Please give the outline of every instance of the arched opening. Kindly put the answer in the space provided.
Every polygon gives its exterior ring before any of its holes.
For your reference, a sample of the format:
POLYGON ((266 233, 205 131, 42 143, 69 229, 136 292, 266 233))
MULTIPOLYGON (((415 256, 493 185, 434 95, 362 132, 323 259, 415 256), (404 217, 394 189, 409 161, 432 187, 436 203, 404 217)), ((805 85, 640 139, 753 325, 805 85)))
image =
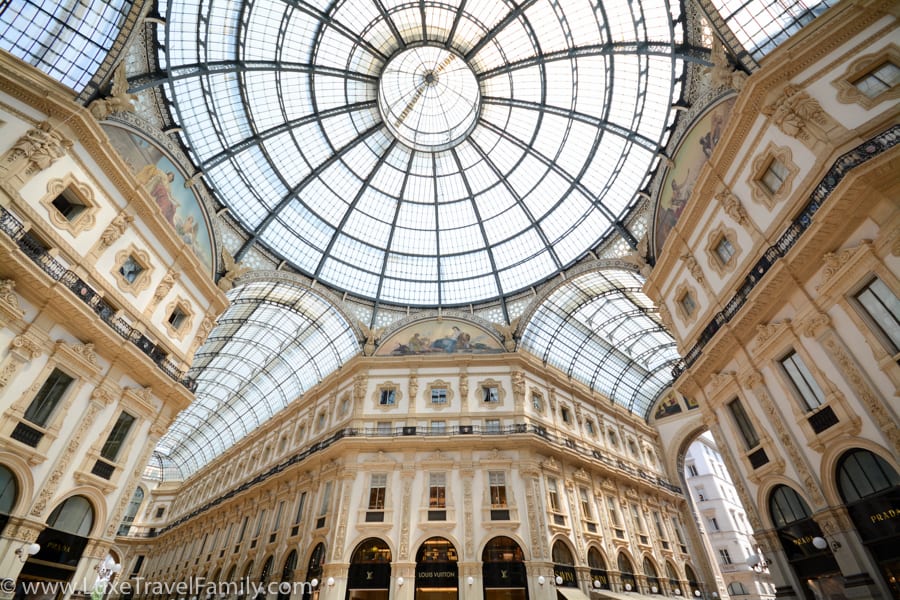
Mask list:
POLYGON ((577 578, 574 563, 575 563, 573 555, 569 547, 562 540, 558 540, 554 543, 551 551, 554 571, 554 575, 558 587, 578 587, 577 578))
POLYGON ((94 509, 89 500, 83 496, 78 495, 68 498, 54 508, 46 522, 47 527, 40 533, 36 541, 41 550, 26 561, 20 574, 20 580, 57 581, 68 582, 74 574, 83 552, 89 541, 88 537, 94 524, 94 509))
POLYGON ((842 455, 837 464, 836 480, 842 499, 862 541, 878 565, 884 579, 895 598, 900 598, 900 520, 897 516, 897 508, 900 504, 900 476, 887 462, 877 455, 864 449, 854 449, 842 455))
POLYGON ((819 585, 816 580, 821 579, 831 581, 833 575, 839 574, 839 568, 829 547, 818 549, 813 543, 813 538, 822 537, 822 532, 819 526, 812 518, 808 505, 796 491, 787 485, 778 485, 770 493, 768 507, 771 519, 775 526, 784 552, 798 580, 807 584, 802 587, 807 600, 816 600, 812 588, 819 585))
POLYGON ((666 572, 671 592, 677 595, 682 595, 681 585, 677 571, 671 562, 667 561, 666 564, 666 572))
POLYGON ((298 555, 296 550, 292 550, 288 555, 283 565, 278 592, 277 600, 288 600, 292 597, 294 575, 298 562, 298 555))
POLYGON ((320 542, 312 551, 308 564, 306 576, 306 581, 311 584, 308 586, 304 586, 304 590, 302 600, 318 600, 320 592, 320 586, 322 579, 323 569, 325 558, 325 548, 324 544, 320 542))
POLYGON ((634 569, 631 561, 624 553, 620 553, 618 557, 617 564, 622 584, 622 589, 625 591, 638 591, 637 583, 634 573, 634 569))
POLYGON ((391 567, 392 553, 386 542, 378 538, 368 538, 359 544, 353 552, 349 568, 347 590, 345 597, 348 600, 388 600, 390 593, 391 567))
POLYGON ((698 578, 694 570, 691 566, 686 564, 685 567, 685 577, 686 575, 688 589, 690 596, 697 597, 701 597, 702 593, 700 587, 698 578))
POLYGON ((653 562, 649 557, 645 557, 643 561, 643 570, 647 579, 647 583, 650 593, 655 594, 661 594, 662 592, 661 586, 657 570, 653 562))
POLYGON ((130 501, 118 530, 117 535, 122 536, 128 535, 129 531, 142 502, 144 498, 144 490, 138 485, 130 501))
POLYGON ((243 572, 243 575, 241 581, 244 582, 244 586, 239 586, 239 595, 237 596, 238 600, 245 600, 248 596, 249 590, 245 588, 247 587, 245 582, 250 581, 250 578, 254 564, 252 559, 247 565, 243 572))
POLYGON ((482 553, 483 591, 483 600, 528 600, 526 570, 524 563, 524 553, 518 544, 513 539, 503 536, 498 536, 490 540, 486 545, 482 553))
POLYGON ((424 541, 417 552, 416 563, 415 600, 456 600, 458 596, 458 556, 455 546, 448 540, 441 537, 432 537, 424 541))
POLYGON ((267 594, 267 586, 271 578, 274 562, 274 556, 270 555, 265 561, 260 575, 258 591, 256 595, 256 600, 263 600, 267 594))
POLYGON ((593 589, 611 589, 610 587, 606 563, 598 549, 592 546, 588 551, 587 556, 587 560, 590 570, 590 574, 592 582, 591 585, 593 589))
POLYGON ((18 483, 13 473, 9 469, 0 464, 0 534, 2 534, 9 519, 9 517, 16 503, 18 495, 18 483))

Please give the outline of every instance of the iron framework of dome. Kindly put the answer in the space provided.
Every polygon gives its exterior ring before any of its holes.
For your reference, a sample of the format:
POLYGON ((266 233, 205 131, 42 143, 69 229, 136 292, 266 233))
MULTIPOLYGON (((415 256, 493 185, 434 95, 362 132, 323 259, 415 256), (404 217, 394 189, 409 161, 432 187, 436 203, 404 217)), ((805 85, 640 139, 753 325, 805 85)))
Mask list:
POLYGON ((196 2, 172 1, 158 7, 166 25, 158 27, 158 58, 165 76, 136 86, 162 84, 185 144, 210 186, 250 236, 239 254, 259 242, 305 273, 340 290, 385 303, 417 306, 458 305, 495 299, 535 285, 571 265, 614 231, 635 242, 622 223, 648 180, 675 114, 670 106, 680 98, 686 46, 681 3, 573 0, 549 1, 470 0, 462 2, 398 2, 385 0, 196 2))

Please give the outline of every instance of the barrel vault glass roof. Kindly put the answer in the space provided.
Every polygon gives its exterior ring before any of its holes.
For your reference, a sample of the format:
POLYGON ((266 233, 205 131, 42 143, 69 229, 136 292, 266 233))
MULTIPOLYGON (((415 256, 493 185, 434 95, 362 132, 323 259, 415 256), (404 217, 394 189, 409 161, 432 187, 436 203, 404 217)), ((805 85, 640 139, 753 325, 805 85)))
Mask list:
POLYGON ((211 186, 250 235, 308 275, 359 297, 410 306, 460 305, 498 298, 539 283, 579 259, 608 235, 623 229, 622 222, 647 182, 683 87, 685 30, 679 1, 509 0, 243 0, 170 0, 159 3, 166 25, 158 28, 158 58, 165 71, 162 83, 189 152, 211 186), (434 140, 442 117, 450 131, 443 140, 434 140), (410 77, 396 88, 393 65, 410 77), (404 58, 410 52, 422 54, 420 64, 404 58), (431 87, 425 80, 428 72, 438 76, 431 87))

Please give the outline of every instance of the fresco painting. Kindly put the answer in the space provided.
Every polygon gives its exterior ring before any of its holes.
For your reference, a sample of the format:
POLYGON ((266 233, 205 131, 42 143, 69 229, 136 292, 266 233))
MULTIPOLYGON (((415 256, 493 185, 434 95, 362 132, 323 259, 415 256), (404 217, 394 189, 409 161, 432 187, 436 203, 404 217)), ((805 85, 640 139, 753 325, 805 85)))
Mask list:
POLYGON ((682 412, 682 408, 678 401, 678 398, 676 394, 670 391, 665 396, 658 404, 654 416, 656 420, 677 414, 682 412))
POLYGON ((113 146, 128 165, 140 184, 145 188, 158 205, 164 218, 173 228, 178 236, 191 248, 202 263, 213 273, 212 242, 208 221, 198 200, 175 164, 155 145, 136 134, 119 127, 102 125, 113 146))
POLYGON ((504 351, 498 340, 486 331, 466 322, 446 319, 416 323, 400 330, 381 342, 376 354, 389 356, 464 353, 478 354, 499 353, 504 351))
POLYGON ((711 155, 720 138, 735 101, 733 97, 718 104, 701 118, 686 135, 676 153, 673 161, 675 166, 668 171, 659 194, 654 224, 654 255, 659 255, 668 236, 683 211, 702 168, 711 155))

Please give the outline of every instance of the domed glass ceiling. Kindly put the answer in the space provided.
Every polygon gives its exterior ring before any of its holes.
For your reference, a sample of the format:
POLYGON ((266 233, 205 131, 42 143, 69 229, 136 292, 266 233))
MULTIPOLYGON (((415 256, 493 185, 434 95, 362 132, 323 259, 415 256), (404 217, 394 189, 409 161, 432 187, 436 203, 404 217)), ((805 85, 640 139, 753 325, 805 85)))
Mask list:
POLYGON ((611 0, 451 0, 445 1, 350 0, 160 1, 159 60, 164 72, 164 88, 187 148, 216 194, 250 235, 248 244, 261 243, 310 276, 358 296, 394 304, 425 306, 463 304, 497 298, 533 286, 573 263, 614 231, 624 232, 622 222, 648 178, 682 89, 684 29, 680 2, 611 0))

